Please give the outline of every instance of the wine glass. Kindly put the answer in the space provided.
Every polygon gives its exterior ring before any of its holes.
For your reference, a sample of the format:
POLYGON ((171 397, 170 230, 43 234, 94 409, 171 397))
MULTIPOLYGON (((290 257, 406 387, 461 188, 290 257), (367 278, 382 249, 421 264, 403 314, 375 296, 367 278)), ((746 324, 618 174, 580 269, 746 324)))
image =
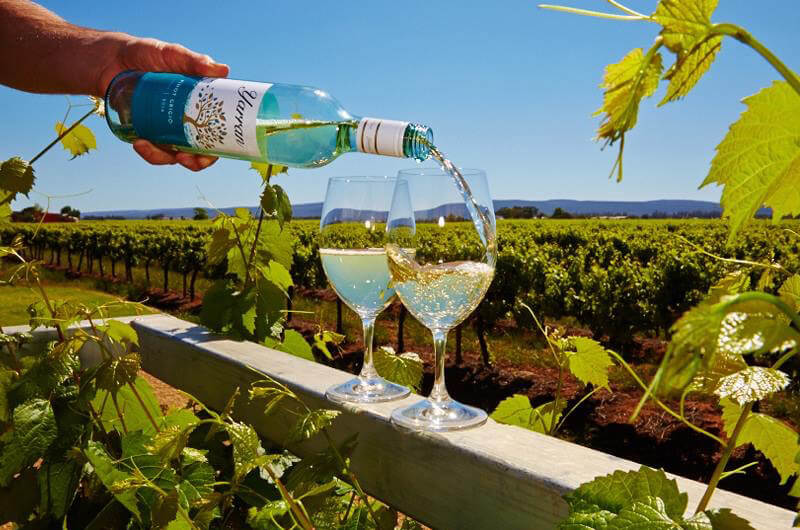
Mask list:
POLYGON ((388 381, 378 375, 373 362, 373 334, 376 317, 391 303, 395 293, 389 286, 390 278, 385 249, 386 232, 385 225, 396 179, 388 177, 336 177, 329 180, 320 223, 319 252, 324 271, 333 289, 344 303, 359 315, 362 322, 365 348, 363 367, 358 377, 328 389, 326 393, 329 399, 341 402, 382 402, 403 398, 411 392, 408 388, 388 381))
POLYGON ((429 397, 409 406, 396 409, 391 416, 393 423, 416 430, 447 431, 483 425, 487 417, 485 411, 456 402, 447 393, 444 374, 447 332, 462 322, 472 313, 486 293, 493 277, 496 258, 496 221, 485 172, 478 170, 458 170, 449 165, 450 170, 464 176, 460 190, 450 172, 437 169, 412 169, 399 172, 388 220, 389 242, 386 247, 393 287, 407 310, 434 334, 435 373, 433 388, 429 397), (416 255, 410 253, 408 249, 415 249, 416 255))

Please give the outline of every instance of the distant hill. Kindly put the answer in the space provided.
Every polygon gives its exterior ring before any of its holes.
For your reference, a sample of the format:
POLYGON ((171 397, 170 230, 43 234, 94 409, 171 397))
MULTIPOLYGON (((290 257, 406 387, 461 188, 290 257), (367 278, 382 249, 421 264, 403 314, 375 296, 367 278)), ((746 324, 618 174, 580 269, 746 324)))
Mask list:
MULTIPOLYGON (((709 215, 720 215, 722 210, 717 202, 690 200, 617 201, 587 201, 564 199, 542 200, 528 200, 505 199, 493 201, 495 210, 507 207, 518 207, 533 206, 549 217, 557 207, 577 215, 606 215, 611 216, 622 215, 637 216, 659 214, 677 217, 695 213, 701 213, 709 215)), ((165 208, 148 210, 124 210, 85 212, 83 217, 106 217, 113 216, 131 219, 144 219, 150 216, 159 214, 178 219, 182 216, 190 220, 194 214, 194 208, 165 208)), ((293 205, 293 214, 295 218, 320 218, 323 202, 315 202, 293 205)), ((425 213, 429 215, 466 215, 466 209, 461 204, 445 204, 425 213)), ((236 207, 220 208, 227 214, 231 214, 236 207)), ((770 211, 762 208, 758 213, 762 215, 768 215, 770 211)), ((256 212, 256 207, 248 207, 251 211, 256 212)), ((213 211, 209 210, 209 214, 214 217, 213 211)))

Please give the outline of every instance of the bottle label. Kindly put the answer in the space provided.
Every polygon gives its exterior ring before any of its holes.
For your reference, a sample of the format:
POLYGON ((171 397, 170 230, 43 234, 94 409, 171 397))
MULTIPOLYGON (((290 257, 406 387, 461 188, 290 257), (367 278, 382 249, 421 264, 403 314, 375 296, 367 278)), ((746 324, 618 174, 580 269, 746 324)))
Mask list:
POLYGON ((159 144, 169 144, 194 148, 205 151, 257 158, 261 156, 256 135, 257 116, 264 95, 272 84, 217 78, 204 78, 167 73, 146 73, 140 79, 133 96, 132 112, 133 124, 138 136, 159 144))
POLYGON ((356 133, 356 147, 360 152, 390 156, 400 157, 404 157, 403 145, 404 135, 409 123, 407 122, 372 118, 362 118, 358 126, 356 133))

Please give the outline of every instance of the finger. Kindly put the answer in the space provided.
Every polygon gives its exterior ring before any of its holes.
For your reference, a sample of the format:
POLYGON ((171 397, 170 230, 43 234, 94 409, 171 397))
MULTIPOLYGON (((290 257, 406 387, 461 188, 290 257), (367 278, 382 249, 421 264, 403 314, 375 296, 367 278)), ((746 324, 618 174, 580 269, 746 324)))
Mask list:
POLYGON ((215 157, 200 155, 193 155, 189 153, 177 153, 176 158, 177 162, 186 168, 195 171, 199 171, 213 164, 218 159, 215 157))
POLYGON ((158 165, 166 165, 175 164, 177 161, 175 153, 159 148, 146 140, 139 139, 134 142, 133 145, 134 150, 145 160, 151 164, 158 165))
POLYGON ((138 39, 134 46, 130 46, 130 52, 133 56, 129 58, 131 62, 135 63, 137 68, 143 70, 169 71, 183 74, 216 77, 223 77, 228 75, 229 69, 227 65, 215 62, 210 56, 192 51, 181 45, 172 43, 168 43, 154 39, 138 39))

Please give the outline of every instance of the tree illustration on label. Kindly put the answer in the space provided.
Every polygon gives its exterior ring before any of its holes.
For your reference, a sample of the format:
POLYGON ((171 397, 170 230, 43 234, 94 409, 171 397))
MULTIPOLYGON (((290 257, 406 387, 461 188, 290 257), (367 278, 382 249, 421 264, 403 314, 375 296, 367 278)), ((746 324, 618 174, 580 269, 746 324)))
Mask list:
POLYGON ((182 120, 191 136, 194 144, 199 147, 210 150, 220 145, 227 134, 226 119, 223 109, 223 101, 214 92, 213 88, 204 85, 200 90, 193 109, 187 109, 182 120), (195 114, 194 118, 188 114, 193 111, 195 114))

